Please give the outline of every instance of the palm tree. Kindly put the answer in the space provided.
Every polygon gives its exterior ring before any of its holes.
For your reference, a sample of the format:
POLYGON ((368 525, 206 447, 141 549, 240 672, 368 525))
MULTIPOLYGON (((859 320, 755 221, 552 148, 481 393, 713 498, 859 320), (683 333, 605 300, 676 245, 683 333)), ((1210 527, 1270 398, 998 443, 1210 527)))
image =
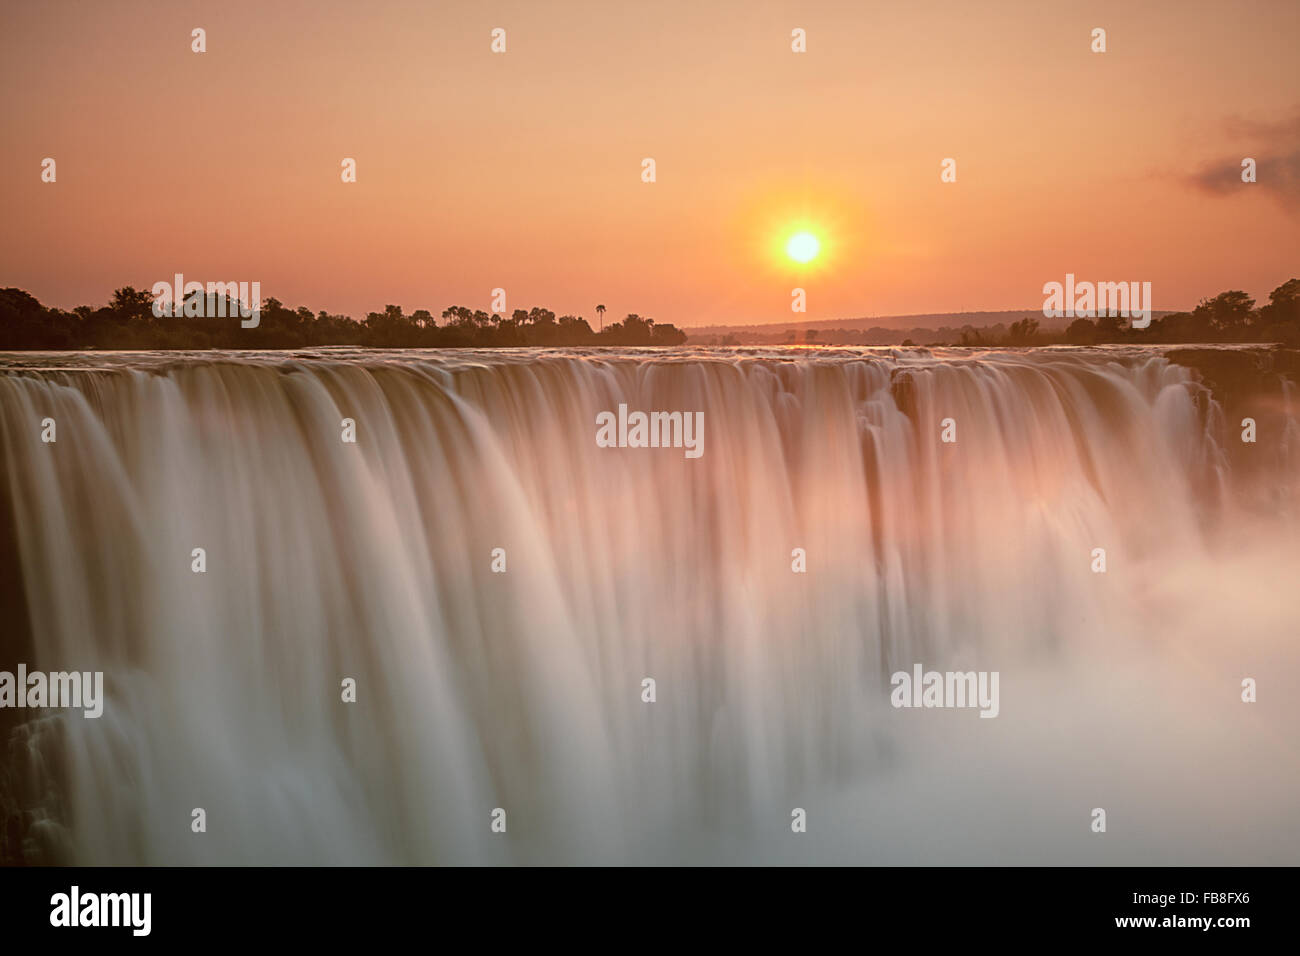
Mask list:
POLYGON ((600 329, 603 333, 603 315, 606 310, 605 304, 597 304, 596 309, 597 313, 600 320, 600 329))

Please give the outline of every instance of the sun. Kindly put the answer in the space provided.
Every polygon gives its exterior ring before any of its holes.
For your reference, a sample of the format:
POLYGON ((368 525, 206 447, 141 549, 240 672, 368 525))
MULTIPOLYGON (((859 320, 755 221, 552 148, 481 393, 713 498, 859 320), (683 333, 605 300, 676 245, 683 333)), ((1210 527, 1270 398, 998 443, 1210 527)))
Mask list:
POLYGON ((808 232, 800 232, 791 236, 786 245, 786 254, 792 260, 799 263, 808 263, 818 255, 820 248, 820 243, 816 236, 808 232))

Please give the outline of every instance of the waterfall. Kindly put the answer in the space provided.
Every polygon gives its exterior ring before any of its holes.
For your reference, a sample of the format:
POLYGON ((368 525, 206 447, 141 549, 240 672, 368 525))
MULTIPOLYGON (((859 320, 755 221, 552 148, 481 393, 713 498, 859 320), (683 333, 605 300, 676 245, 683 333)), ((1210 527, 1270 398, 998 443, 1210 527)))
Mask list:
POLYGON ((1134 858, 1221 863, 1240 851, 1296 863, 1295 770, 1279 770, 1295 709, 1238 701, 1241 677, 1296 676, 1291 596, 1269 589, 1298 571, 1294 398, 1284 389, 1286 434, 1241 450, 1236 425, 1195 373, 1152 349, 1006 351, 825 349, 84 354, 4 355, 0 370, 0 584, 7 609, 0 667, 104 672, 105 713, 0 711, 11 804, 28 861, 107 863, 917 862, 1094 861, 1085 816, 1094 805, 1144 821, 1134 858), (913 667, 1002 672, 1002 715, 899 711, 889 705, 890 674, 913 667), (703 413, 702 450, 597 446, 598 414, 627 409, 703 413), (1220 780, 1237 771, 1257 778, 1257 797, 1238 828, 1220 780), (1203 813, 1228 814, 1225 841, 1206 837, 1203 813), (794 807, 808 810, 808 834, 790 832, 794 807), (191 832, 192 809, 205 809, 207 833, 191 832), (506 833, 490 829, 495 808, 506 811, 506 833), (356 702, 342 700, 343 679, 355 680, 356 702), (1249 483, 1234 460, 1254 454, 1249 483))

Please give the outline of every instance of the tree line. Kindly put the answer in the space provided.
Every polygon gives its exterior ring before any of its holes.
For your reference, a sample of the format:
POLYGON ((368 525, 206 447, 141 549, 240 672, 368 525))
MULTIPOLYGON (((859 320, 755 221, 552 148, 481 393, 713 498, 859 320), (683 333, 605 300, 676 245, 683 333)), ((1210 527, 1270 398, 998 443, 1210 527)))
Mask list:
POLYGON ((961 345, 1022 345, 1063 343, 1081 345, 1122 343, 1203 343, 1275 342, 1300 347, 1300 279, 1292 278, 1272 291, 1266 304, 1256 307, 1256 300, 1241 290, 1226 291, 1202 300, 1191 312, 1176 312, 1153 318, 1149 326, 1143 329, 1132 328, 1127 318, 1107 316, 1074 319, 1060 334, 1042 333, 1037 318, 1028 318, 1012 323, 1004 336, 984 338, 979 335, 979 330, 963 332, 961 345))
POLYGON ((213 296, 205 296, 201 315, 155 315, 153 294, 127 286, 116 290, 105 307, 79 306, 69 311, 46 307, 27 292, 14 288, 0 289, 0 350, 282 349, 336 346, 394 348, 576 346, 672 346, 684 344, 687 335, 675 327, 634 313, 595 332, 582 316, 559 315, 546 308, 516 309, 508 316, 456 306, 442 310, 440 325, 430 311, 420 308, 408 314, 398 305, 387 305, 382 312, 370 312, 362 321, 305 307, 291 308, 272 297, 262 303, 256 328, 241 327, 237 303, 230 299, 218 304, 213 296))
MULTIPOLYGON (((116 290, 107 306, 80 306, 70 311, 45 307, 27 292, 14 288, 0 289, 0 350, 48 349, 52 350, 245 349, 283 349, 338 345, 388 348, 584 346, 674 346, 686 343, 687 335, 673 325, 632 314, 595 332, 581 316, 559 315, 545 308, 517 309, 507 316, 455 305, 441 311, 441 325, 427 309, 409 313, 393 304, 358 321, 348 316, 288 307, 272 297, 262 303, 257 328, 241 328, 236 303, 227 299, 222 310, 229 318, 153 314, 153 294, 128 286, 116 290)), ((1135 330, 1124 317, 1077 318, 1061 332, 1044 332, 1037 317, 1027 317, 1006 327, 962 328, 959 341, 931 341, 932 330, 911 330, 928 344, 957 344, 971 346, 1127 343, 1276 342, 1300 348, 1300 279, 1292 278, 1271 292, 1263 306, 1239 289, 1202 300, 1193 310, 1153 317, 1149 327, 1135 330)), ((817 330, 807 330, 804 342, 850 344, 851 333, 817 335, 817 330)), ((219 315, 218 304, 208 296, 204 315, 219 315)), ((797 333, 787 332, 787 341, 796 341, 797 333)))

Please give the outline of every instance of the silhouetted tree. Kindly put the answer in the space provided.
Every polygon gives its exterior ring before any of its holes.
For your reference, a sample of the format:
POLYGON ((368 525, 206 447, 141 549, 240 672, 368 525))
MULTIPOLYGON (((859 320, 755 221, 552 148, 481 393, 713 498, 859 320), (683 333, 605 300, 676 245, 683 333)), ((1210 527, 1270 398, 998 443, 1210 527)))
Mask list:
POLYGON ((1122 340, 1122 327, 1118 317, 1107 314, 1103 314, 1098 317, 1096 325, 1096 342, 1101 343, 1114 343, 1122 340))
POLYGON ((125 286, 114 291, 109 307, 118 319, 123 321, 138 320, 146 320, 153 317, 152 310, 154 298, 151 292, 139 291, 130 286, 125 286))
POLYGON ((1211 299, 1203 299, 1193 312, 1193 316, 1199 316, 1206 320, 1211 328, 1233 338, 1244 332, 1256 301, 1243 291, 1235 290, 1221 293, 1211 299))
POLYGON ((685 343, 687 339, 686 333, 678 329, 671 322, 661 324, 655 324, 651 330, 651 340, 653 345, 666 347, 677 346, 685 343))
MULTIPOLYGON (((595 333, 581 316, 560 316, 546 308, 515 309, 510 317, 453 305, 441 312, 445 324, 439 327, 430 311, 422 308, 407 316, 399 305, 389 305, 358 322, 347 316, 289 307, 271 296, 260 305, 259 326, 245 329, 235 300, 195 292, 190 299, 204 306, 199 315, 152 315, 153 295, 124 285, 104 307, 81 305, 70 311, 43 307, 32 295, 15 288, 0 289, 0 349, 62 349, 253 348, 284 349, 328 345, 351 345, 387 348, 427 347, 624 346, 678 346, 687 340, 686 334, 672 325, 633 313, 595 333)), ((1257 309, 1247 294, 1236 289, 1202 301, 1192 312, 1171 313, 1155 318, 1146 329, 1133 329, 1127 320, 1105 315, 1094 322, 1080 317, 1055 337, 1043 333, 1036 317, 985 328, 940 329, 939 342, 960 338, 961 345, 985 347, 1003 341, 1022 343, 1065 340, 1074 344, 1237 341, 1278 342, 1300 347, 1300 279, 1292 278, 1273 290, 1266 305, 1257 309)), ((877 327, 865 331, 804 329, 804 341, 837 344, 918 341, 933 337, 932 330, 914 329, 908 332, 877 327)), ((797 341, 799 330, 773 334, 771 341, 797 341)), ((721 345, 741 344, 734 332, 718 340, 721 345)))
POLYGON ((1028 317, 1019 321, 1012 323, 1009 330, 1009 341, 1013 344, 1027 344, 1032 342, 1039 329, 1039 320, 1028 317))
POLYGON ((1097 325, 1087 318, 1078 318, 1072 322, 1066 330, 1066 338, 1069 343, 1079 345, 1091 345, 1097 340, 1097 325))

